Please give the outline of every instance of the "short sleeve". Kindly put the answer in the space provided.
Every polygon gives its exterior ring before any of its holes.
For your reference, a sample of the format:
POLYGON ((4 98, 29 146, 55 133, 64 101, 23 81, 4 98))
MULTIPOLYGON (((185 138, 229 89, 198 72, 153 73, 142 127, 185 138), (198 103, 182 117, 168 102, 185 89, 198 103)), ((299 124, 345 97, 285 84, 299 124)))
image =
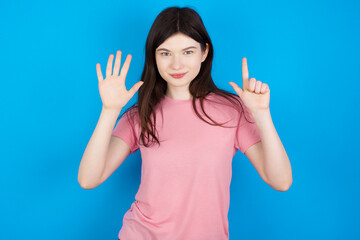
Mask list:
POLYGON ((126 142, 130 149, 130 154, 134 153, 139 148, 137 138, 135 132, 136 132, 134 126, 135 122, 134 119, 131 119, 131 116, 135 116, 133 114, 129 114, 129 112, 125 112, 121 117, 112 132, 112 136, 114 136, 120 138, 125 142, 126 142))
POLYGON ((248 148, 256 143, 261 141, 261 138, 256 125, 253 118, 251 114, 247 109, 243 103, 243 107, 245 111, 246 116, 247 120, 245 118, 244 114, 242 112, 238 122, 237 129, 236 128, 235 142, 234 147, 240 150, 244 155, 248 148), (252 123, 247 122, 248 119, 252 123))

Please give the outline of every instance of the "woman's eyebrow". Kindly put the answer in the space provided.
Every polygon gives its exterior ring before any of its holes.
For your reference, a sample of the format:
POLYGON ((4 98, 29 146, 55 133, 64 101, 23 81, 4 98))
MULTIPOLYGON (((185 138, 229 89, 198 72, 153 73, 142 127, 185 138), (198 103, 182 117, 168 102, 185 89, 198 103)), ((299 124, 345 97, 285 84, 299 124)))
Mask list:
MULTIPOLYGON (((158 49, 157 50, 157 51, 161 51, 162 50, 167 51, 171 51, 165 48, 160 48, 158 49)), ((197 48, 195 46, 191 46, 186 48, 182 49, 185 50, 192 48, 196 48, 195 49, 197 48)))

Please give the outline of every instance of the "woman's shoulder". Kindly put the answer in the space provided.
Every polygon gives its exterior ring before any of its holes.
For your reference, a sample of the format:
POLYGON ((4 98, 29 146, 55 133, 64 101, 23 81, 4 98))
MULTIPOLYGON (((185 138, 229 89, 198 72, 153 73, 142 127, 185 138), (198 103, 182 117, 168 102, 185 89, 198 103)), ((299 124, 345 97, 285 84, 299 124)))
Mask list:
POLYGON ((243 102, 239 96, 235 94, 231 94, 231 97, 227 94, 220 94, 212 92, 206 96, 206 98, 208 103, 211 107, 217 109, 219 112, 220 110, 222 114, 227 114, 237 118, 239 118, 242 114, 245 109, 246 112, 246 108, 243 102))
POLYGON ((126 118, 128 120, 133 124, 138 122, 139 119, 138 108, 137 104, 135 104, 133 105, 127 109, 126 109, 122 115, 122 117, 126 118))
POLYGON ((239 96, 234 94, 230 96, 228 95, 212 92, 208 94, 207 94, 205 98, 206 100, 210 100, 210 102, 227 106, 232 107, 238 106, 241 104, 243 104, 240 97, 239 96))

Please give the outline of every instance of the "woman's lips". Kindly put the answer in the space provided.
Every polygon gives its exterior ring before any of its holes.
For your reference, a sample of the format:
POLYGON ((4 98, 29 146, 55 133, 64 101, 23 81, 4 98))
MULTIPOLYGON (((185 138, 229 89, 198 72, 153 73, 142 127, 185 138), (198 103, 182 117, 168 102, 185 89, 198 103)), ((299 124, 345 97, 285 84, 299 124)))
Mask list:
POLYGON ((170 74, 173 78, 177 78, 178 79, 183 77, 187 72, 186 73, 178 74, 170 74))

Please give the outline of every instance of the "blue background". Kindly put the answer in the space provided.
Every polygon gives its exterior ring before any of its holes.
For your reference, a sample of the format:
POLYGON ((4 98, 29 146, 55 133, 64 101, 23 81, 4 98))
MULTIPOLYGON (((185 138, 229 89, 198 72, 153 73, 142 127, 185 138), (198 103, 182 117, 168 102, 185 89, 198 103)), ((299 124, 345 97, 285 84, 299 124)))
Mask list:
MULTIPOLYGON (((140 151, 133 154, 100 186, 91 190, 82 189, 76 179, 81 158, 100 116, 102 104, 97 85, 96 63, 100 63, 104 75, 108 56, 120 50, 133 56, 126 82, 128 90, 140 79, 144 61, 144 46, 149 29, 156 16, 166 7, 175 5, 193 7, 201 16, 213 42, 214 47, 213 78, 218 87, 236 93, 227 82, 232 81, 242 85, 241 58, 247 57, 250 76, 268 84, 271 90, 270 106, 273 122, 291 161, 293 173, 293 184, 287 192, 276 191, 264 182, 246 157, 239 150, 233 160, 233 172, 229 218, 230 239, 360 239, 360 233, 359 122, 360 38, 360 5, 358 1, 238 1, 152 1, 6 1, 0 9, 1 55, 1 81, 0 85, 1 121, 0 155, 1 159, 0 177, 1 189, 0 239, 116 239, 125 213, 130 207, 140 184, 141 164, 140 151)), ((136 101, 137 93, 123 110, 136 101)))

